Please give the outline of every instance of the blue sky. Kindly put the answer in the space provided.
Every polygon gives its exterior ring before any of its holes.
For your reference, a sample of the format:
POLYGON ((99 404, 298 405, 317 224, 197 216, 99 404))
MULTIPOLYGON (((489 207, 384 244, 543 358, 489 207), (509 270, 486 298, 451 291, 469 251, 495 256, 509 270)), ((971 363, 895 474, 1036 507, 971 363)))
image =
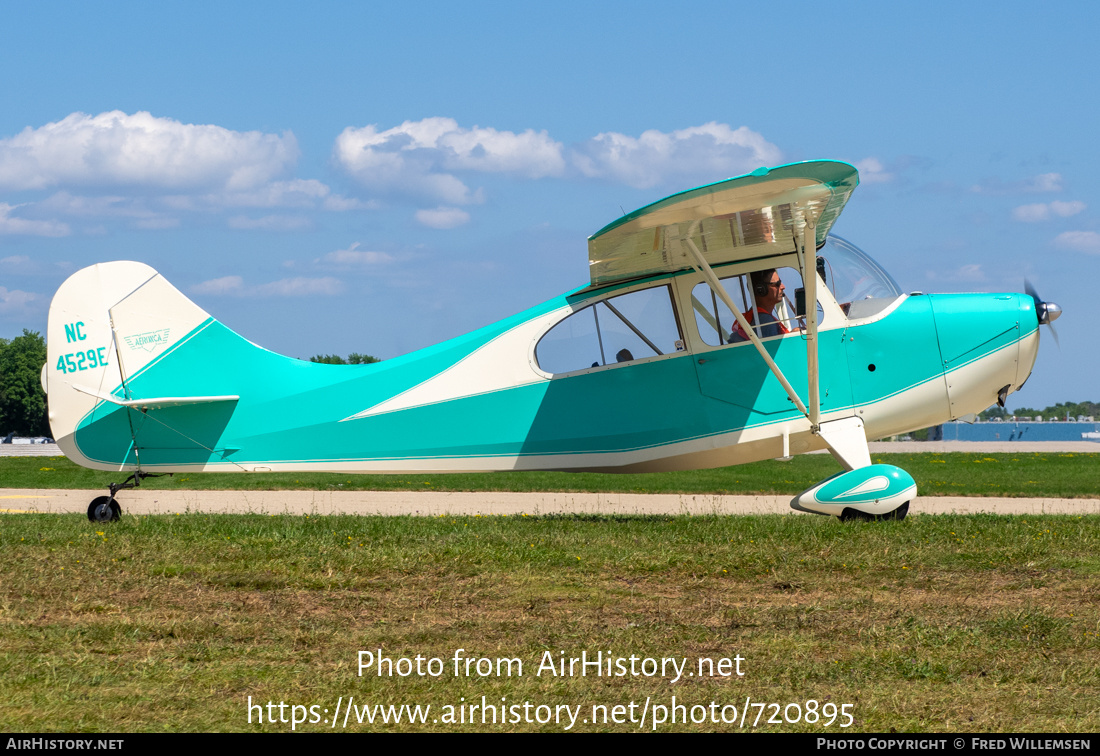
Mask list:
POLYGON ((1036 372, 1009 408, 1100 398, 1100 351, 1091 313, 1100 276, 1100 177, 1097 140, 1100 6, 1093 4, 676 3, 283 3, 0 3, 0 312, 0 338, 44 328, 49 299, 68 273, 95 262, 128 258, 149 263, 217 318, 258 344, 291 356, 359 352, 390 358, 491 322, 587 282, 586 237, 619 215, 674 192, 777 163, 821 158, 846 160, 861 169, 862 182, 834 229, 878 259, 908 291, 1022 291, 1025 277, 1066 312, 1057 324, 1062 348, 1044 337, 1036 372))

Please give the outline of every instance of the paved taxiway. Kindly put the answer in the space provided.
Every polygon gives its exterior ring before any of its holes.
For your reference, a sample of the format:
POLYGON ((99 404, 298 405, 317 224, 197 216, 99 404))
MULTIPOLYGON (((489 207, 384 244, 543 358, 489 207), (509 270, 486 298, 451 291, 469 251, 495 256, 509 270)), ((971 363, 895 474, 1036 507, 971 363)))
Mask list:
MULTIPOLYGON (((797 514, 788 507, 791 496, 682 494, 458 492, 384 491, 201 491, 130 490, 120 493, 119 500, 127 515, 213 513, 407 515, 433 516, 444 515, 650 514, 797 514)), ((919 497, 909 510, 913 514, 973 513, 1028 514, 1100 514, 1100 499, 919 497)), ((40 512, 84 513, 93 497, 104 495, 105 491, 63 490, 0 489, 0 513, 40 512)))
MULTIPOLYGON (((789 508, 790 496, 681 494, 372 491, 244 491, 140 490, 122 491, 118 498, 126 514, 224 513, 406 515, 537 515, 569 513, 596 514, 798 514, 789 508)), ((982 497, 918 497, 911 507, 911 514, 977 513, 1024 514, 1100 514, 1100 498, 1082 499, 982 497)), ((1093 442, 944 442, 872 442, 871 454, 976 452, 981 453, 1100 453, 1100 444, 1093 442)), ((0 489, 0 513, 35 512, 84 513, 92 498, 106 494, 106 490, 64 490, 0 489)))

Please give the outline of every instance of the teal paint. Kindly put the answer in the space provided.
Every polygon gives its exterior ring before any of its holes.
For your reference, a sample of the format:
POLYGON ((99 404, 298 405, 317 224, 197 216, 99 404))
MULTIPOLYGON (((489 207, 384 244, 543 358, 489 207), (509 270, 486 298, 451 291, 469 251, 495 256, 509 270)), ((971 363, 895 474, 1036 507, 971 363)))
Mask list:
POLYGON ((994 294, 937 294, 927 296, 935 313, 941 353, 945 369, 954 370, 999 349, 1009 346, 1038 328, 1033 299, 1027 296, 1013 293, 994 294))
MULTIPOLYGON (((842 339, 846 350, 853 399, 855 406, 865 406, 898 394, 905 390, 929 381, 943 382, 943 368, 934 316, 929 298, 925 296, 909 296, 886 318, 868 324, 822 334, 822 342, 842 339)), ((946 397, 941 412, 949 413, 946 397)))
POLYGON ((893 465, 883 464, 875 464, 859 469, 838 473, 819 484, 814 494, 815 498, 822 503, 844 504, 848 505, 873 503, 880 500, 891 498, 912 490, 915 496, 916 484, 911 475, 904 470, 893 465))

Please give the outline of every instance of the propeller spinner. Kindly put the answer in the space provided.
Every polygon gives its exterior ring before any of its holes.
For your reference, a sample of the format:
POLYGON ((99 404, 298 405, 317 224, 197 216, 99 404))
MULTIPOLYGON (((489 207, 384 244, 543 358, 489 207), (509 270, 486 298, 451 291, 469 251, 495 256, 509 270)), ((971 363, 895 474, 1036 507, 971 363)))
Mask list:
POLYGON ((1025 279, 1025 292, 1034 299, 1036 315, 1039 323, 1048 325, 1056 344, 1060 347, 1056 331, 1052 324, 1062 313, 1060 306, 1055 303, 1043 301, 1029 281, 1025 279))

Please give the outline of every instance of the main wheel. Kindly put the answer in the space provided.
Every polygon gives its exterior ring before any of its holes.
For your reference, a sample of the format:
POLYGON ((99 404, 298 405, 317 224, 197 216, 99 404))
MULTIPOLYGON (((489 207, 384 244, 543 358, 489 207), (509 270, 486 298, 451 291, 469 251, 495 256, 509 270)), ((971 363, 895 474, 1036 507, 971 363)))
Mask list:
POLYGON ((904 520, 908 512, 910 502, 905 502, 896 509, 881 515, 874 515, 849 507, 844 508, 839 518, 842 521, 899 521, 904 520))
POLYGON ((92 500, 88 507, 87 514, 89 520, 96 523, 119 521, 121 514, 121 508, 117 501, 112 497, 108 496, 101 496, 92 500))

